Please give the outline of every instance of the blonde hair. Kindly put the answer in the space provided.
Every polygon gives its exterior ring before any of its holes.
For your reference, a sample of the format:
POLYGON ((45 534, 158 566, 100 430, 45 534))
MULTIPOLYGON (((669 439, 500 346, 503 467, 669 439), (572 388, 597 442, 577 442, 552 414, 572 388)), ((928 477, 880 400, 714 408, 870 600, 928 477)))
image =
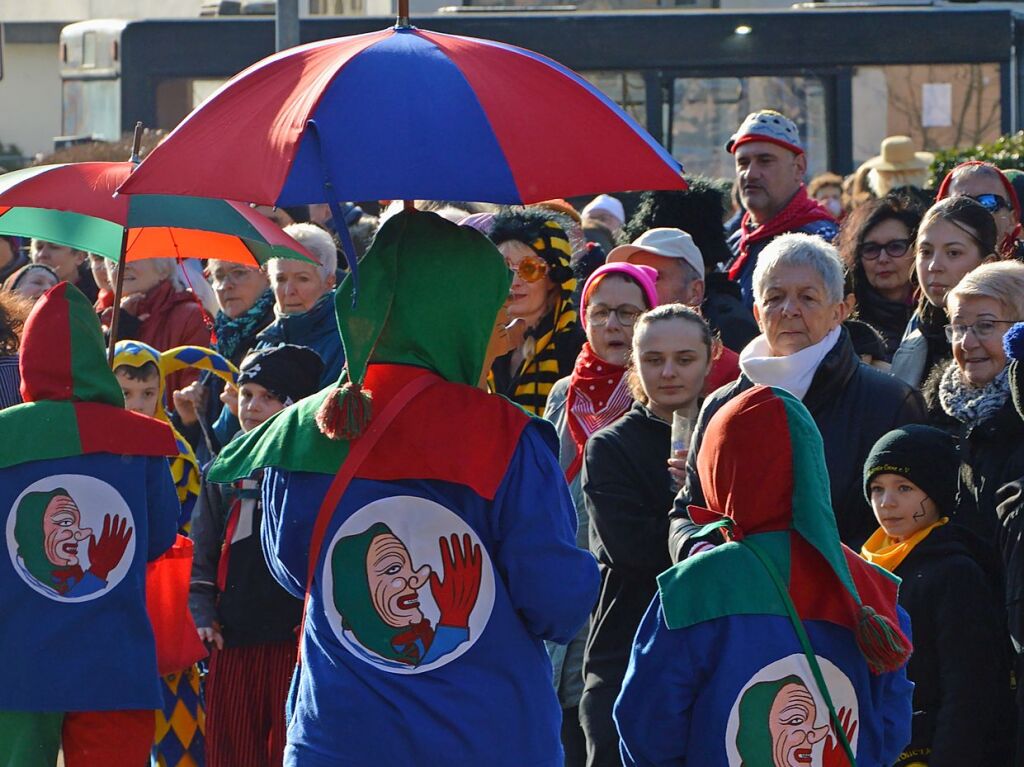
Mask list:
POLYGON ((986 297, 996 300, 1009 312, 1014 315, 1011 319, 1024 321, 1024 264, 1014 261, 1001 261, 980 265, 963 277, 959 283, 949 292, 947 300, 961 300, 968 297, 986 297))

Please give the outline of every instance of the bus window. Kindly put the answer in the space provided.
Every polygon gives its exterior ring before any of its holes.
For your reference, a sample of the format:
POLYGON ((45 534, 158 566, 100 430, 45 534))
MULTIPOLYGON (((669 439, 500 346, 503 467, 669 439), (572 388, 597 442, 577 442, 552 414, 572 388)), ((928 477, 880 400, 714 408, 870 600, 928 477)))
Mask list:
POLYGON ((96 140, 115 141, 120 138, 120 83, 116 80, 64 80, 63 85, 62 136, 90 136, 96 140))
POLYGON ((828 150, 825 91, 819 79, 812 77, 757 77, 676 78, 673 83, 674 100, 671 111, 670 148, 674 156, 682 162, 688 175, 701 174, 716 178, 734 178, 733 158, 725 150, 725 144, 748 113, 763 109, 777 109, 798 124, 807 152, 809 178, 828 169, 828 150))

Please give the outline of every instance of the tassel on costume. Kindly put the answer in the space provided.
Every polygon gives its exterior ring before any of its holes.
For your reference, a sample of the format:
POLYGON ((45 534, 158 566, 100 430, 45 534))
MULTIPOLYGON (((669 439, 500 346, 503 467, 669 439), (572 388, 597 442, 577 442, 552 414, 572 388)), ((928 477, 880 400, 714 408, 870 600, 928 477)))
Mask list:
POLYGON ((318 410, 315 419, 318 427, 323 434, 333 440, 353 440, 360 436, 366 428, 371 418, 371 395, 363 390, 360 384, 348 381, 341 387, 331 392, 318 410))
POLYGON ((909 642, 899 629, 887 618, 879 614, 870 606, 862 606, 859 613, 856 634, 856 640, 858 647, 866 659, 873 674, 878 675, 899 669, 911 655, 912 648, 909 642))

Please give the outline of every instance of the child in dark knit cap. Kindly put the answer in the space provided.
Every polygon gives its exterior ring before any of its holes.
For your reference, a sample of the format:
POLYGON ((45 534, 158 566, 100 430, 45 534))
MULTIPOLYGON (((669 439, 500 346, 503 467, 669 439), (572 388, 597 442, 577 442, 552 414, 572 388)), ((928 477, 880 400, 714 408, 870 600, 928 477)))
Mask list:
POLYGON ((910 614, 914 648, 906 674, 914 684, 912 738, 895 766, 904 767, 920 763, 931 767, 1009 764, 1012 752, 1013 707, 1010 692, 1010 647, 1003 614, 1001 572, 992 551, 969 531, 949 520, 955 511, 960 458, 952 436, 929 426, 911 425, 887 433, 875 445, 864 466, 864 489, 880 526, 862 547, 862 557, 902 578, 898 603, 910 614))
MULTIPOLYGON (((282 764, 285 737, 285 700, 297 653, 297 628, 302 616, 302 602, 286 592, 273 579, 264 560, 260 538, 263 514, 259 476, 226 486, 207 482, 205 478, 193 513, 191 535, 195 545, 189 605, 202 639, 213 646, 206 686, 206 767, 233 767, 237 765, 282 764)), ((239 418, 243 433, 250 432, 279 411, 316 391, 324 368, 318 353, 308 348, 289 344, 250 353, 242 362, 238 376, 239 418)))
MULTIPOLYGON (((1024 676, 1024 475, 1006 484, 998 490, 996 512, 1000 525, 996 535, 1005 575, 1006 607, 1010 634, 1015 652, 1015 668, 1017 680, 1017 764, 1024 758, 1024 684, 1019 683, 1024 676)), ((1024 420, 1024 371, 1021 366, 1024 355, 1024 323, 1018 321, 1003 337, 1003 346, 1008 360, 1007 373, 1011 399, 1018 414, 1024 420)))

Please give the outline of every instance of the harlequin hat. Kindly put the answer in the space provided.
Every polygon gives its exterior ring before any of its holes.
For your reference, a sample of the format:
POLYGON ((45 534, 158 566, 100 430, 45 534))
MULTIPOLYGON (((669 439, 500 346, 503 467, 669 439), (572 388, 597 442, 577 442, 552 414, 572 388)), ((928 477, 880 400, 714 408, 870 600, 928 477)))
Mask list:
POLYGON ((390 363, 430 370, 448 382, 477 386, 498 312, 507 297, 512 277, 499 251, 484 235, 470 227, 458 226, 430 212, 403 211, 386 220, 360 264, 359 304, 353 306, 351 276, 347 276, 335 294, 335 308, 347 362, 336 387, 327 387, 275 415, 252 431, 226 445, 208 473, 211 482, 230 482, 267 466, 334 475, 348 454, 349 441, 362 433, 372 418, 372 392, 362 388, 370 363, 390 363))
POLYGON ((798 129, 795 123, 777 111, 771 110, 762 110, 748 115, 724 147, 731 155, 740 146, 746 143, 757 141, 764 141, 778 145, 798 155, 803 154, 805 150, 801 142, 798 129))
POLYGON ((708 552, 690 557, 658 577, 668 627, 678 628, 734 614, 790 615, 789 608, 756 552, 763 551, 779 573, 786 594, 801 619, 825 621, 850 629, 872 671, 877 674, 897 669, 909 658, 910 644, 899 628, 896 604, 898 579, 864 560, 840 542, 832 507, 822 438, 808 410, 796 397, 779 388, 755 386, 724 404, 706 424, 696 467, 708 507, 689 506, 692 521, 705 526, 698 535, 710 539, 723 534, 727 542, 708 552), (765 434, 773 435, 771 450, 764 449, 765 434))
POLYGON ((119 384, 107 363, 102 332, 92 303, 73 285, 62 281, 38 299, 25 323, 19 360, 23 403, 0 411, 0 434, 18 435, 17 439, 0 440, 0 468, 32 461, 104 452, 123 455, 173 456, 178 453, 168 424, 124 410, 124 398, 119 384))

